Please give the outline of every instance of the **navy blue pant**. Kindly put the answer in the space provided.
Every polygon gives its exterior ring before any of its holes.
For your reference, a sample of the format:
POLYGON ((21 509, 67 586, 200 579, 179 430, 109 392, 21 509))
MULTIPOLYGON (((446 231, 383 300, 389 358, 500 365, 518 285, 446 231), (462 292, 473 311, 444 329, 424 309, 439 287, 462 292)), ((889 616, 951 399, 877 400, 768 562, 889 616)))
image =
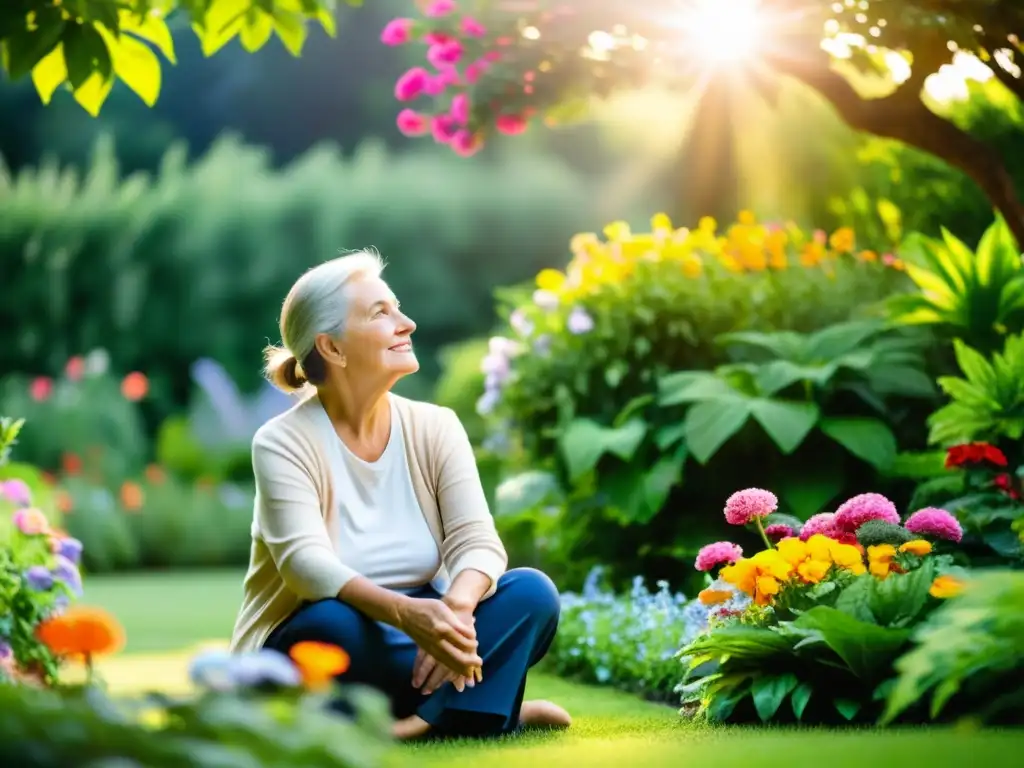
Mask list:
MULTIPOLYGON (((340 646, 351 656, 350 668, 338 680, 372 686, 388 696, 396 719, 418 714, 440 734, 456 736, 485 736, 510 732, 517 728, 528 669, 544 657, 556 632, 560 610, 560 597, 552 581, 537 569, 523 568, 509 570, 500 577, 495 595, 479 604, 475 612, 478 652, 483 660, 483 682, 459 692, 448 682, 427 697, 411 685, 417 647, 411 638, 396 628, 374 620, 338 599, 327 599, 305 605, 273 631, 265 647, 287 653, 293 644, 303 641, 316 641, 340 646)), ((440 595, 428 585, 412 593, 413 597, 439 599, 440 595)))

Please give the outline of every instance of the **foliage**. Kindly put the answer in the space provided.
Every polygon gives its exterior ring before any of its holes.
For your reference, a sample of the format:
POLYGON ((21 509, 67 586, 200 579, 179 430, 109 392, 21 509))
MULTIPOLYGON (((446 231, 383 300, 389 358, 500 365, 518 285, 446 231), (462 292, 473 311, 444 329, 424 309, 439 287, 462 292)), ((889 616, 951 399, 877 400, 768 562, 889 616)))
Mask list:
MULTIPOLYGON (((98 115, 116 79, 122 81, 149 106, 153 106, 159 97, 162 75, 159 54, 171 64, 176 63, 174 42, 169 24, 176 12, 183 15, 201 42, 204 55, 211 56, 235 38, 251 53, 263 47, 274 34, 294 56, 300 55, 308 34, 307 23, 314 20, 333 37, 335 33, 335 0, 127 0, 115 4, 106 0, 80 0, 74 3, 58 0, 9 0, 0 11, 0 46, 4 71, 13 81, 30 75, 43 103, 48 103, 57 89, 66 85, 78 101, 92 116, 98 115)), ((354 6, 360 0, 348 0, 354 6)))
POLYGON ((996 442, 1005 439, 1016 441, 1024 434, 1024 333, 1006 338, 1003 350, 992 354, 990 358, 958 339, 953 342, 957 361, 963 375, 940 377, 937 384, 952 400, 929 417, 929 443, 942 446, 978 440, 996 442))
POLYGON ((976 575, 967 581, 962 596, 941 607, 914 633, 913 646, 895 665, 899 674, 889 695, 883 722, 892 721, 920 701, 927 701, 930 718, 947 720, 967 714, 974 722, 1011 725, 1018 723, 1024 679, 1024 573, 995 571, 976 575))
POLYGON ((677 650, 706 628, 709 610, 698 601, 686 599, 682 594, 670 592, 666 582, 659 583, 657 593, 649 591, 641 577, 636 577, 629 592, 619 596, 601 586, 602 568, 595 568, 588 575, 581 594, 564 593, 558 634, 548 657, 558 674, 636 692, 653 699, 669 701, 678 682, 677 650))
POLYGON ((388 744, 389 717, 383 697, 372 691, 348 686, 336 691, 322 691, 301 684, 308 670, 282 655, 267 651, 231 660, 221 653, 197 657, 192 664, 200 692, 179 698, 156 694, 124 699, 113 699, 98 686, 75 686, 44 690, 0 685, 0 697, 5 714, 0 727, 0 758, 31 768, 53 768, 69 764, 105 765, 128 762, 160 768, 185 765, 205 767, 232 765, 280 767, 299 764, 319 768, 366 768, 379 765, 388 744))
MULTIPOLYGON (((951 555, 936 549, 943 541, 916 538, 901 545, 876 544, 865 547, 858 540, 860 527, 870 520, 888 520, 896 514, 892 503, 874 493, 852 498, 837 510, 832 528, 821 534, 810 520, 800 532, 745 558, 721 551, 719 580, 749 595, 752 603, 742 612, 730 611, 716 618, 710 629, 679 652, 698 679, 683 686, 684 703, 699 704, 699 714, 713 721, 771 721, 832 722, 876 720, 889 687, 893 664, 909 643, 913 631, 938 605, 959 590, 961 581, 951 555)), ((713 584, 699 596, 703 602, 713 605, 729 599, 732 594, 713 584)), ((772 507, 754 508, 744 507, 754 515, 746 520, 759 526, 772 507)), ((912 516, 904 523, 909 530, 920 531, 912 516)))
POLYGON ((988 228, 975 252, 944 228, 941 240, 914 234, 905 240, 899 251, 909 276, 919 290, 894 296, 888 300, 888 314, 896 323, 932 325, 986 354, 1003 345, 1007 334, 1016 334, 1024 329, 1024 263, 1021 253, 1004 221, 1000 218, 988 228))
POLYGON ((167 151, 159 175, 121 177, 109 146, 101 146, 91 166, 81 174, 49 164, 13 177, 0 172, 4 225, 0 233, 0 268, 14 298, 0 306, 0 324, 15 329, 12 342, 0 350, 0 370, 53 375, 73 356, 103 346, 109 353, 111 370, 146 372, 153 392, 145 417, 150 429, 188 400, 195 386, 190 367, 202 357, 216 360, 245 393, 256 389, 260 348, 279 334, 274 310, 301 271, 346 249, 375 245, 391 264, 385 275, 417 323, 423 375, 408 382, 424 394, 437 370, 434 351, 489 326, 494 315, 490 296, 495 286, 519 281, 549 263, 571 233, 592 219, 585 180, 549 160, 520 155, 496 159, 494 166, 468 165, 428 152, 391 156, 378 144, 365 144, 350 158, 326 147, 315 148, 285 168, 275 169, 268 153, 225 138, 195 163, 187 163, 181 146, 167 151), (448 185, 442 195, 437 179, 448 185), (507 233, 496 240, 496 227, 507 233))
MULTIPOLYGON (((81 594, 81 578, 77 565, 82 550, 81 543, 52 527, 43 512, 33 505, 32 491, 27 483, 17 477, 0 480, 0 689, 5 688, 4 681, 29 677, 48 682, 55 680, 59 660, 36 636, 37 629, 43 621, 64 609, 72 599, 81 594)), ((0 422, 2 433, 0 467, 6 462, 6 453, 16 442, 20 423, 4 417, 0 422)))

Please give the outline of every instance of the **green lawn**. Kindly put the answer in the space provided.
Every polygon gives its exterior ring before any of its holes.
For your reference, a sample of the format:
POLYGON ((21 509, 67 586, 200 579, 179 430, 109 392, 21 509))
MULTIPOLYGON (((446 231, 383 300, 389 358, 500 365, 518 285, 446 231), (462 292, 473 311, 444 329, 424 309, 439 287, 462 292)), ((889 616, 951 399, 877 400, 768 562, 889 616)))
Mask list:
MULTIPOLYGON (((388 762, 389 766, 470 766, 542 768, 546 766, 699 766, 703 768, 746 766, 849 768, 926 765, 931 768, 968 766, 975 763, 991 768, 1018 765, 1024 750, 1024 732, 981 732, 964 729, 885 731, 797 731, 771 728, 753 729, 696 727, 681 720, 672 708, 650 704, 614 691, 579 685, 541 674, 531 675, 528 696, 556 700, 574 713, 575 724, 568 733, 553 735, 536 734, 500 741, 395 747, 388 762)), ((115 689, 128 690, 155 686, 171 689, 184 687, 189 648, 211 641, 224 641, 230 631, 240 595, 241 574, 232 570, 181 574, 152 574, 89 578, 86 602, 115 611, 127 629, 129 652, 102 665, 102 673, 115 689)))

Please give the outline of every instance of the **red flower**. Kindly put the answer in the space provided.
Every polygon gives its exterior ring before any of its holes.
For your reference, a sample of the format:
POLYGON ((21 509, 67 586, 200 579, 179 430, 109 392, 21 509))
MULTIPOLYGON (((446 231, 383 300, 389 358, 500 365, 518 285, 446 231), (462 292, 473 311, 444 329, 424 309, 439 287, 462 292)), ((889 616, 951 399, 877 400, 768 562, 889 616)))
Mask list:
POLYGON ((986 463, 1002 467, 1006 467, 1008 463, 1005 455, 999 448, 987 443, 969 443, 950 447, 947 452, 945 468, 955 468, 986 463))
POLYGON ((1012 479, 1010 475, 1006 473, 1002 473, 994 478, 993 483, 994 486, 1002 491, 1008 496, 1013 499, 1019 499, 1020 495, 1014 487, 1012 479))

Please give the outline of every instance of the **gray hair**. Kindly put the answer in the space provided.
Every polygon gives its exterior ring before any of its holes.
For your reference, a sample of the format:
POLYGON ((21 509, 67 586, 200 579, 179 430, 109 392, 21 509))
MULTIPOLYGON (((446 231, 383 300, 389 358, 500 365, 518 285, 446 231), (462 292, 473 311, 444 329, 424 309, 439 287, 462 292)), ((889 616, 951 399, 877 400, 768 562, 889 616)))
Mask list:
POLYGON ((316 337, 323 332, 335 337, 342 334, 349 309, 345 286, 355 278, 379 277, 384 267, 383 259, 375 249, 364 249, 335 258, 308 270, 293 285, 283 303, 279 323, 283 346, 270 345, 264 351, 264 376, 277 388, 289 394, 302 389, 321 375, 320 371, 306 371, 304 364, 314 368, 309 358, 314 349, 316 337))

